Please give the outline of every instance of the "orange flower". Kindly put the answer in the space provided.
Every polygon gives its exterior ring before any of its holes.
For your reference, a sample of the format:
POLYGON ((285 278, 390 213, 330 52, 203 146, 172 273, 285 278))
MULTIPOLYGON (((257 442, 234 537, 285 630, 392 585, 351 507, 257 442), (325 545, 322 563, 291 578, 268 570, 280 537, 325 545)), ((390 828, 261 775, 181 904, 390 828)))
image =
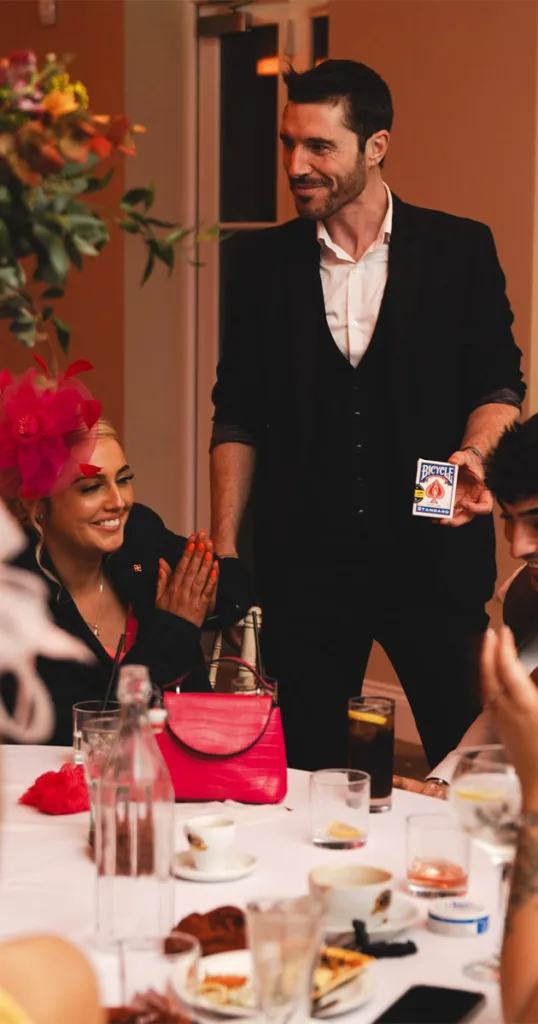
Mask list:
POLYGON ((105 159, 109 156, 112 149, 112 145, 110 141, 104 137, 99 135, 90 140, 88 146, 89 150, 97 155, 101 159, 105 159))
POLYGON ((71 137, 67 136, 60 140, 59 146, 62 152, 69 161, 82 164, 86 162, 88 157, 88 150, 86 145, 78 142, 71 137))
POLYGON ((47 144, 39 146, 39 157, 37 161, 38 168, 42 174, 53 173, 58 169, 64 166, 65 162, 61 155, 53 145, 47 144))
POLYGON ((89 121, 85 120, 80 120, 75 122, 78 129, 84 133, 88 135, 93 136, 97 134, 97 130, 89 121))
POLYGON ((78 109, 78 105, 70 91, 62 92, 58 89, 54 89, 45 95, 42 101, 42 105, 54 120, 66 114, 71 113, 78 109))

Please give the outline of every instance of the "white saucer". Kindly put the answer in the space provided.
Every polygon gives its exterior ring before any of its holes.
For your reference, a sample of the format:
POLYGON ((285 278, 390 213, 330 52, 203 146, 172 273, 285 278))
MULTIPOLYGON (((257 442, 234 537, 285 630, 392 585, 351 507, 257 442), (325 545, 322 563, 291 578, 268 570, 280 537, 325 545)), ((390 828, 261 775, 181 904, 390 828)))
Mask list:
POLYGON ((195 868, 191 852, 187 850, 174 854, 173 867, 173 874, 177 877, 198 882, 220 882, 236 880, 250 874, 256 866, 257 858, 249 854, 237 852, 231 852, 228 856, 227 866, 215 871, 203 871, 195 868))
MULTIPOLYGON (((368 930, 368 937, 371 942, 384 941, 390 941, 402 932, 414 926, 422 918, 422 911, 413 898, 394 891, 387 921, 368 930)), ((348 934, 348 929, 332 927, 327 932, 333 936, 338 935, 342 937, 348 934)))
MULTIPOLYGON (((329 1019, 359 1008, 371 999, 375 990, 374 980, 368 969, 358 976, 329 993, 315 1006, 313 1019, 329 1019)), ((200 977, 206 974, 227 975, 239 975, 252 978, 252 958, 250 950, 238 950, 203 957, 200 961, 200 977)), ((201 996, 193 1002, 186 992, 186 975, 177 974, 174 980, 175 987, 183 999, 201 1014, 209 1011, 212 1019, 225 1018, 246 1018, 257 1024, 261 1019, 258 1011, 244 1007, 220 1006, 201 996)))

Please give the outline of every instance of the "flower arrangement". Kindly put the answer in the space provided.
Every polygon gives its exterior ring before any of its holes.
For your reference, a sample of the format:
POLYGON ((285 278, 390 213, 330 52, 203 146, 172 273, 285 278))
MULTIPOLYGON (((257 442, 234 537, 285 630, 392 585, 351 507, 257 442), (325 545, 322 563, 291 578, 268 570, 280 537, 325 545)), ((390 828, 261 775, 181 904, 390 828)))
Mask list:
MULTIPOLYGON (((194 230, 156 219, 148 214, 155 196, 154 185, 129 190, 119 203, 119 211, 112 215, 88 203, 85 198, 106 188, 113 174, 112 168, 100 177, 93 173, 99 164, 115 151, 128 156, 135 155, 134 137, 146 129, 130 122, 124 115, 111 116, 91 113, 86 86, 71 79, 66 69, 71 58, 49 54, 40 69, 34 51, 12 51, 7 58, 0 58, 0 318, 9 320, 9 329, 17 340, 30 347, 47 338, 47 322, 53 324, 60 347, 67 353, 71 328, 57 317, 50 301, 63 296, 72 265, 82 271, 85 257, 96 257, 109 239, 109 219, 125 232, 140 236, 148 251, 142 284, 149 278, 157 260, 173 270, 176 245, 194 230)), ((201 238, 216 236, 214 228, 201 238)))

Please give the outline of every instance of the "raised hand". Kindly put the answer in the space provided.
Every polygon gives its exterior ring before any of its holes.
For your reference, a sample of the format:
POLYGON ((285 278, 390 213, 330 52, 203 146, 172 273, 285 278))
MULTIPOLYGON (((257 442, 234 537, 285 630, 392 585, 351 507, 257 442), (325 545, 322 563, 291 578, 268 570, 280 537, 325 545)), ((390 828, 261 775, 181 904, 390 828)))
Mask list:
POLYGON ((181 559, 174 571, 164 559, 160 559, 156 598, 156 608, 170 612, 200 626, 214 606, 219 571, 218 562, 214 559, 212 542, 204 530, 188 538, 181 559))
POLYGON ((519 660, 511 631, 505 625, 497 636, 493 630, 486 631, 481 656, 481 672, 483 696, 496 728, 511 758, 521 781, 524 803, 533 810, 538 810, 538 688, 519 660))

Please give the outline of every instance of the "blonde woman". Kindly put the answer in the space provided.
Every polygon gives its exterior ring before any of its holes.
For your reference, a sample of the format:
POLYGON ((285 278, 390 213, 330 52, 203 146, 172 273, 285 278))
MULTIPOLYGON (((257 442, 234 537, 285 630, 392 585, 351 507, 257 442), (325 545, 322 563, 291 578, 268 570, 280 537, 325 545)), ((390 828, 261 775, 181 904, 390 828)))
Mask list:
POLYGON ((74 376, 90 365, 80 361, 62 375, 51 378, 46 367, 29 370, 14 382, 5 371, 0 376, 0 495, 14 500, 26 527, 29 545, 15 564, 42 576, 49 589, 51 611, 57 625, 83 641, 95 656, 91 664, 69 663, 41 658, 37 666, 55 704, 56 724, 51 743, 70 744, 72 737, 71 709, 74 702, 104 698, 121 636, 125 636, 122 658, 127 662, 147 665, 154 685, 162 686, 195 669, 184 688, 209 689, 200 643, 202 624, 220 628, 240 619, 251 601, 241 568, 236 559, 216 560, 211 540, 203 530, 186 539, 168 530, 156 512, 134 501, 133 474, 115 431, 100 416, 100 406, 74 376))

